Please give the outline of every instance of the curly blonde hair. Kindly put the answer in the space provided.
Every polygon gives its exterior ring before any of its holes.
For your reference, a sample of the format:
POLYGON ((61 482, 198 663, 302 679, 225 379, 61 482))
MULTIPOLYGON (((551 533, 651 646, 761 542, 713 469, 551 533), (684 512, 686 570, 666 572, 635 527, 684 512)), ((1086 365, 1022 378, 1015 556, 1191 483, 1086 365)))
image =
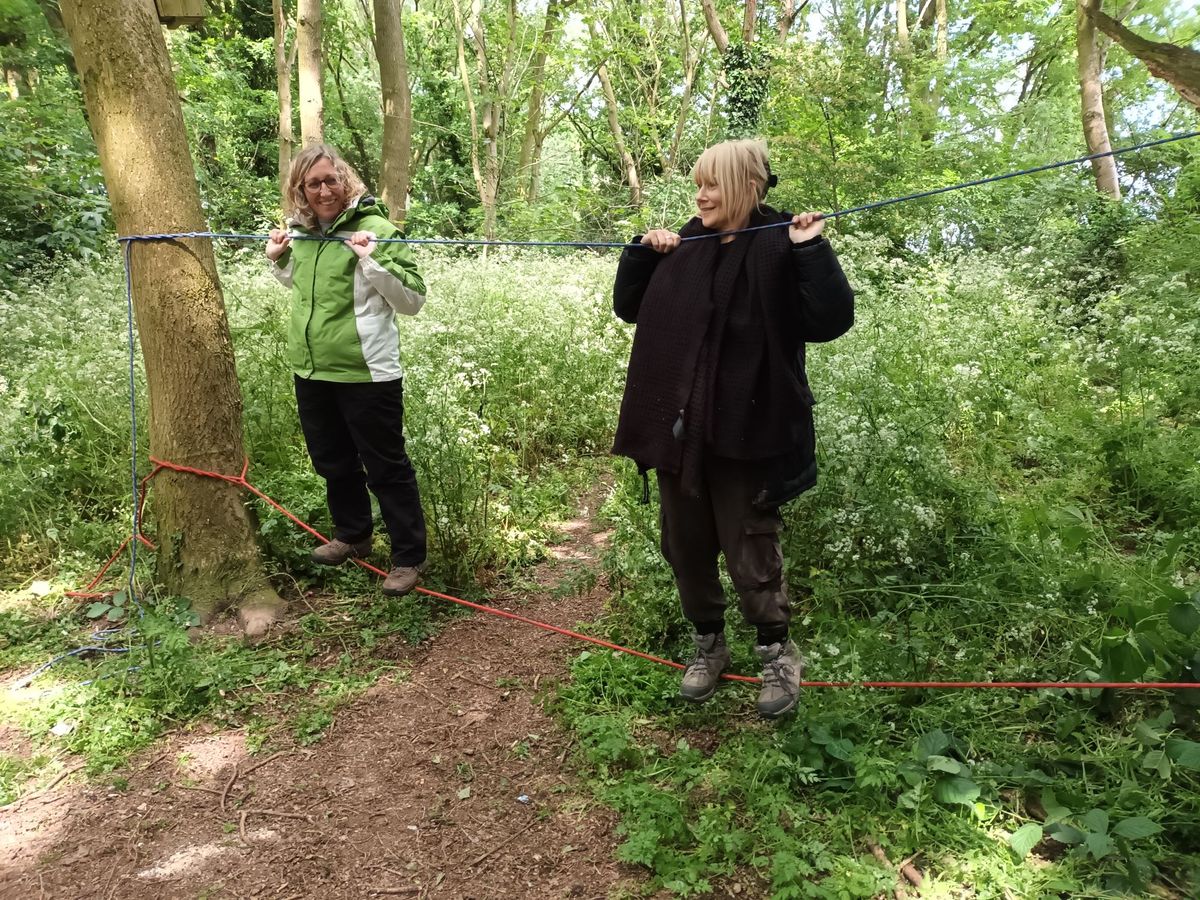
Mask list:
POLYGON ((705 150, 695 164, 692 174, 697 187, 703 184, 716 185, 721 189, 722 203, 727 207, 732 222, 741 221, 757 208, 764 197, 769 173, 769 162, 766 144, 762 140, 744 139, 718 143, 705 150))
POLYGON ((348 207, 366 193, 366 187, 356 172, 331 145, 319 143, 306 147, 292 161, 286 182, 286 216, 308 228, 318 228, 318 219, 305 198, 304 183, 311 168, 321 159, 327 159, 332 165, 344 191, 348 207))

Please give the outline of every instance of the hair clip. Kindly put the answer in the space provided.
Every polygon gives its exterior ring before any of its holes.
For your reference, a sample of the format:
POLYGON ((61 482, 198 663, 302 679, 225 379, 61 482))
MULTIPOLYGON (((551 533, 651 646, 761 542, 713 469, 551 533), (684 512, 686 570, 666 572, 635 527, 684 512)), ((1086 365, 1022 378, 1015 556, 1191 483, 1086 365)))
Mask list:
POLYGON ((778 184, 778 176, 772 172, 768 162, 765 167, 767 176, 765 184, 762 190, 762 198, 766 196, 767 192, 778 184))

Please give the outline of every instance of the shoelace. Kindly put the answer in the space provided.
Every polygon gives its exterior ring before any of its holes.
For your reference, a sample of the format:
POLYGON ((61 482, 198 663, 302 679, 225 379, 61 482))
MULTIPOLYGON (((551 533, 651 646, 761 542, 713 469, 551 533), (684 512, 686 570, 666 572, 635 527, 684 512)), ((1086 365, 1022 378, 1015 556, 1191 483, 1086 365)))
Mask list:
POLYGON ((770 686, 787 687, 788 682, 785 676, 785 669, 792 673, 797 671, 796 667, 780 657, 765 663, 763 670, 763 680, 764 686, 770 686))

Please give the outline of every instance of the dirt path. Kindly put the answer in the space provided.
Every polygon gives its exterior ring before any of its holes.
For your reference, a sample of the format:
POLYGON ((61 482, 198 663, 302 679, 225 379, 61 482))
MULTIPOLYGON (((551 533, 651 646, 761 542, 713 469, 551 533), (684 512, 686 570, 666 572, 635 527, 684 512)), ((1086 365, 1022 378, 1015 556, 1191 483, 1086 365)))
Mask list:
MULTIPOLYGON (((571 748, 536 700, 555 680, 565 676, 567 658, 579 646, 562 637, 483 614, 451 624, 427 645, 406 651, 407 677, 384 680, 340 710, 331 734, 310 748, 249 756, 242 731, 166 737, 127 768, 125 791, 65 782, 0 814, 0 898, 319 898, 408 897, 485 898, 603 898, 623 882, 632 885, 640 876, 614 862, 614 816, 592 806, 563 763, 571 748)), ((537 574, 544 589, 519 609, 523 613, 564 627, 596 618, 602 601, 601 591, 554 600, 551 587, 581 565, 594 566, 605 535, 592 532, 587 509, 564 527, 569 536, 537 574)))

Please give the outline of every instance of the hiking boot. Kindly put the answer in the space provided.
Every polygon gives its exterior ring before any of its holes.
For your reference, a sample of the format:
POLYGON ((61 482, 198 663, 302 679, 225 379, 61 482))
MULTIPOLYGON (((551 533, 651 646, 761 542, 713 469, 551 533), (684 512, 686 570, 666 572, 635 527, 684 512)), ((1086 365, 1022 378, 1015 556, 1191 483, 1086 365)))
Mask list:
POLYGON ((730 662, 730 655, 723 631, 706 635, 693 634, 696 651, 693 660, 687 667, 683 676, 679 692, 681 698, 697 703, 706 701, 714 694, 719 683, 721 674, 730 662))
POLYGON ((417 585, 420 580, 421 573, 425 567, 423 563, 417 566, 406 566, 394 567, 385 578, 382 587, 382 592, 389 596, 402 596, 411 592, 417 585))
POLYGON ((312 561, 320 564, 334 566, 339 565, 352 558, 367 558, 372 550, 372 541, 370 537, 352 544, 336 539, 313 550, 310 554, 312 561))
POLYGON ((758 712, 765 718, 774 718, 792 711, 798 703, 801 679, 804 669, 804 659, 793 641, 765 645, 756 645, 755 651, 763 665, 762 686, 757 703, 758 712))

